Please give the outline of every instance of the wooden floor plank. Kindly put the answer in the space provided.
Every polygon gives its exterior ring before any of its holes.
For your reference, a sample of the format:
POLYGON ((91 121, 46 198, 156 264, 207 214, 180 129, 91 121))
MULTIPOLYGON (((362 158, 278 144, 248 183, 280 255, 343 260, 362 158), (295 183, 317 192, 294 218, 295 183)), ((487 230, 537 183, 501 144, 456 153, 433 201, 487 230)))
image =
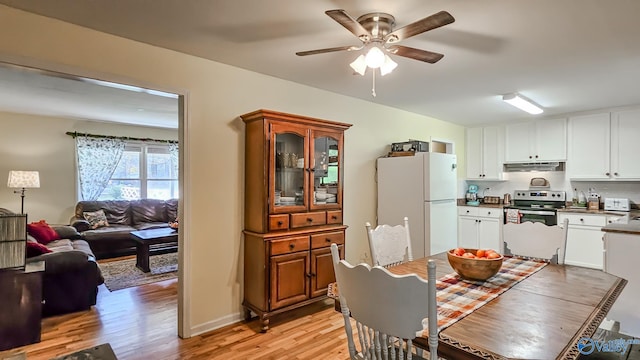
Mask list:
POLYGON ((102 285, 99 290, 98 304, 90 310, 43 319, 41 342, 35 344, 0 352, 0 360, 24 353, 28 360, 49 359, 108 342, 120 360, 137 359, 275 359, 279 360, 326 359, 345 360, 349 358, 341 315, 333 310, 333 301, 325 301, 274 317, 271 321, 271 329, 266 333, 260 333, 260 324, 257 319, 235 324, 187 339, 180 339, 177 335, 177 280, 169 280, 161 282, 110 292, 102 285))

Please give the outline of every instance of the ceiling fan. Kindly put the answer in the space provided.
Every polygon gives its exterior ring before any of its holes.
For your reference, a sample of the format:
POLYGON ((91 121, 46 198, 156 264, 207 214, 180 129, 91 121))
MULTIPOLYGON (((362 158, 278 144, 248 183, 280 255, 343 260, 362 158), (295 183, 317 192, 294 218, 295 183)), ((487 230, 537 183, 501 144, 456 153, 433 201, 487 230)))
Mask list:
MULTIPOLYGON (((391 14, 378 12, 365 14, 355 19, 341 9, 325 11, 325 13, 356 36, 363 43, 359 46, 344 46, 297 52, 296 55, 303 56, 340 51, 357 51, 367 48, 367 54, 359 56, 350 66, 360 75, 364 75, 367 68, 379 68, 382 76, 391 72, 398 65, 386 54, 391 54, 409 58, 429 63, 436 63, 445 55, 438 53, 395 44, 408 38, 451 23, 455 21, 452 15, 445 11, 441 11, 398 29, 394 29, 395 19, 391 14)), ((374 83, 373 96, 375 96, 375 71, 374 74, 374 83)))

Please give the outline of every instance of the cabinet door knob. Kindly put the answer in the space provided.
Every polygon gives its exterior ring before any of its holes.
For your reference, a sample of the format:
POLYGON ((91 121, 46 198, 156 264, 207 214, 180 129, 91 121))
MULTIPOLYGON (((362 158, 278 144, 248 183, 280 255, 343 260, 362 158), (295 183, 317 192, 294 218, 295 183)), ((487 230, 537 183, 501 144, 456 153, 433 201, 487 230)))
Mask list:
POLYGON ((307 273, 306 276, 306 277, 311 278, 312 274, 311 276, 311 273, 307 273))
POLYGON ((277 224, 278 226, 282 226, 283 224, 283 222, 282 221, 278 221, 277 224))
POLYGON ((332 215, 331 217, 333 220, 337 220, 337 216, 336 215, 332 215))
POLYGON ((615 174, 613 175, 618 176, 618 173, 616 172, 613 173, 615 174))
POLYGON ((536 160, 539 156, 537 155, 535 155, 536 160))
POLYGON ((611 174, 608 172, 606 172, 605 175, 608 176, 611 174))
POLYGON ((331 239, 330 238, 326 238, 325 240, 327 243, 331 242, 331 239))
POLYGON ((530 159, 533 157, 531 156, 527 157, 530 159))
POLYGON ((309 223, 312 223, 313 221, 313 219, 312 218, 308 218, 305 220, 309 223))
POLYGON ((584 222, 584 219, 582 218, 578 221, 583 222, 584 222))
POLYGON ((296 248, 295 247, 295 244, 291 243, 293 244, 289 244, 289 248, 292 249, 296 248))
POLYGON ((469 213, 471 212, 468 210, 466 210, 467 215, 469 213))
POLYGON ((492 214, 490 213, 492 212, 488 211, 488 215, 492 214))

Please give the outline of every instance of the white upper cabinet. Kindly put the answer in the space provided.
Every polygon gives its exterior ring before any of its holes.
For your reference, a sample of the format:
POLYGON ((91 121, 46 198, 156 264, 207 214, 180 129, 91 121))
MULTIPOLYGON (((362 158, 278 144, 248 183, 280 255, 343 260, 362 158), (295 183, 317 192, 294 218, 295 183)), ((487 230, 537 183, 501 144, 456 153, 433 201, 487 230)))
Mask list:
POLYGON ((570 178, 575 179, 608 179, 610 174, 609 164, 610 152, 610 113, 603 113, 601 114, 595 114, 571 117, 569 120, 569 146, 567 166, 567 172, 570 178))
POLYGON ((492 127, 472 128, 466 128, 466 179, 485 180, 502 180, 502 169, 504 153, 504 129, 500 126, 490 126, 492 127))
POLYGON ((615 179, 623 179, 627 180, 634 179, 640 179, 640 162, 637 157, 638 151, 638 142, 640 139, 640 109, 635 110, 621 111, 612 113, 611 122, 611 176, 615 179))
POLYGON ((506 146, 505 163, 534 162, 563 161, 567 159, 566 143, 567 135, 567 124, 566 119, 562 118, 561 119, 539 120, 523 123, 507 125, 505 129, 506 138, 505 142, 506 146))
POLYGON ((640 109, 605 113, 570 117, 569 122, 569 151, 567 165, 567 172, 570 178, 576 180, 640 180, 640 162, 633 157, 637 150, 637 142, 640 137, 640 109))

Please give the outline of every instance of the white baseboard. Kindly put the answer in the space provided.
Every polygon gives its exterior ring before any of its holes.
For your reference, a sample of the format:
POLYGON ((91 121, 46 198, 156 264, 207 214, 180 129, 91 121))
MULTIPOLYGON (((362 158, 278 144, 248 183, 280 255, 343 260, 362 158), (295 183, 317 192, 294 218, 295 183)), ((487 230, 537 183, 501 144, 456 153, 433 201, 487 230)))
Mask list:
POLYGON ((231 314, 208 322, 191 327, 190 331, 191 337, 215 330, 222 327, 245 320, 242 312, 238 312, 240 313, 231 314))

